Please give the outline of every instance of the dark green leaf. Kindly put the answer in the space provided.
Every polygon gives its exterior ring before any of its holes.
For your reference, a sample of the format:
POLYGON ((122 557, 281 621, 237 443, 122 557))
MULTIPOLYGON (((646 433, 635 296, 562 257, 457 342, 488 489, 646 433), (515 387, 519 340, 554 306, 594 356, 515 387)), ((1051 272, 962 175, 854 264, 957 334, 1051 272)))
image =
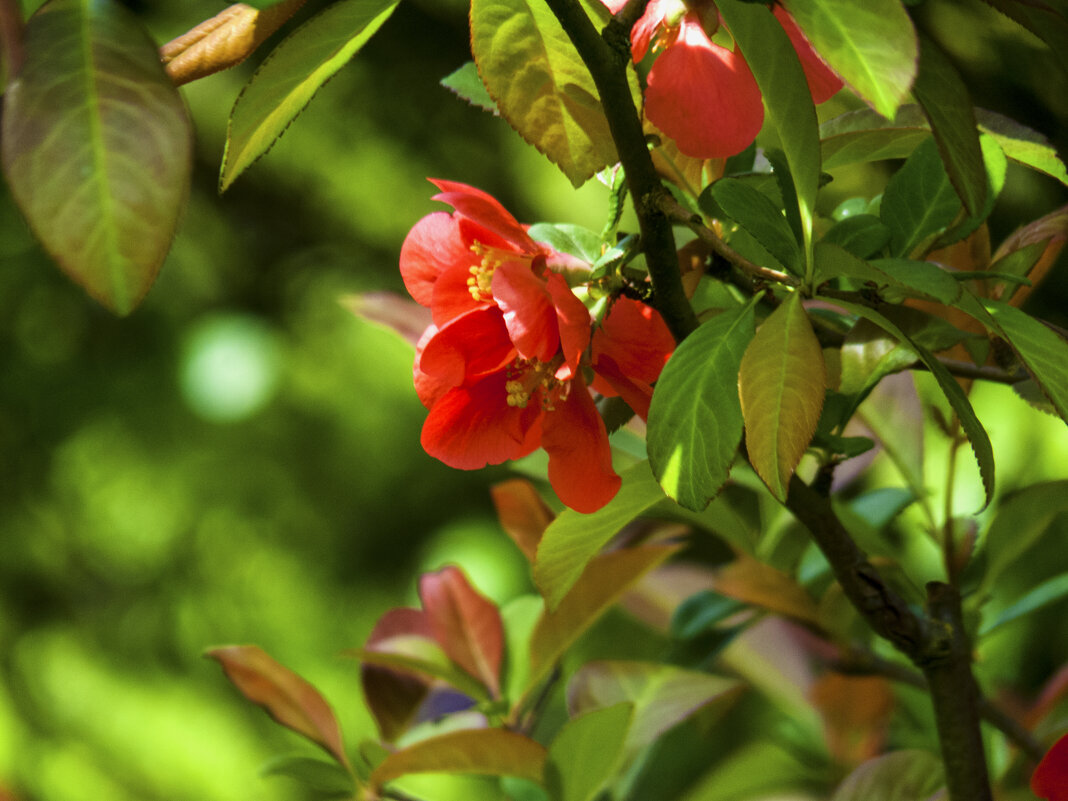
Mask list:
POLYGON ((1007 160, 1003 151, 994 138, 987 134, 982 134, 980 141, 981 151, 986 172, 988 189, 984 204, 975 214, 971 214, 956 223, 937 239, 934 248, 942 248, 967 237, 975 231, 990 215, 1005 183, 1007 171, 1007 160))
POLYGON ((1063 573, 1041 583, 1003 610, 994 618, 983 623, 979 630, 980 636, 984 636, 1000 626, 1027 615, 1036 610, 1057 602, 1068 596, 1068 573, 1063 573))
POLYGON ((769 122, 777 134, 792 175, 804 237, 804 252, 810 254, 812 225, 820 177, 820 154, 818 125, 815 110, 799 60, 782 27, 766 7, 729 0, 722 0, 717 6, 749 65, 764 96, 769 122))
POLYGON ((25 59, 18 77, 9 85, 2 101, 2 164, 14 199, 47 252, 71 278, 107 308, 123 316, 136 307, 155 280, 173 238, 188 191, 191 160, 191 130, 184 103, 162 67, 157 50, 133 14, 114 1, 51 0, 30 19, 24 32, 25 59))
POLYGON ((842 219, 830 228, 820 241, 837 245, 861 259, 866 259, 875 255, 889 244, 891 235, 889 228, 876 216, 871 214, 856 214, 842 219))
POLYGON ((867 261, 858 258, 837 245, 821 241, 815 249, 817 270, 817 284, 840 277, 873 284, 884 298, 891 302, 899 302, 904 297, 914 297, 932 300, 948 305, 958 300, 961 294, 960 284, 945 270, 933 263, 903 259, 882 259, 867 261))
POLYGON ((754 333, 754 300, 746 306, 723 312, 704 323, 677 348, 665 367, 657 384, 649 412, 648 446, 650 465, 665 493, 684 507, 696 511, 704 509, 726 481, 742 435, 743 425, 737 383, 742 356, 754 333))
POLYGON ((941 363, 928 351, 885 316, 867 307, 843 301, 836 301, 845 308, 881 327, 900 341, 907 342, 933 375, 958 417, 977 460, 985 492, 984 509, 994 495, 995 469, 993 452, 988 435, 976 416, 967 397, 955 379, 941 363))
POLYGON ((711 185, 711 195, 725 214, 739 224, 758 242, 791 272, 798 274, 801 270, 802 258, 798 242, 783 214, 765 195, 738 179, 724 178, 711 185))
POLYGON ((478 74, 476 65, 471 60, 440 81, 442 86, 452 91, 470 104, 491 112, 495 115, 500 115, 496 105, 486 90, 478 74))
POLYGON ((678 639, 694 639, 717 627, 726 619, 744 608, 744 603, 711 590, 704 590, 691 596, 678 606, 672 617, 671 626, 672 636, 678 639))
POLYGON ((919 70, 913 90, 929 121, 949 177, 969 215, 978 215, 987 200, 987 177, 980 145, 975 115, 967 88, 951 61, 930 37, 920 36, 919 70))
POLYGON ((948 227, 961 209, 961 203, 948 178, 934 141, 930 139, 918 146, 901 169, 890 179, 883 196, 879 215, 891 232, 890 252, 892 256, 906 257, 929 244, 934 236, 948 227))
POLYGON ((1053 519, 1068 510, 1068 481, 1055 481, 1032 485, 1012 495, 998 505, 995 515, 981 543, 981 547, 985 550, 987 566, 982 579, 980 598, 987 596, 993 591, 1003 573, 1047 531, 1053 519))
POLYGON ((1059 9, 1049 2, 1032 2, 1028 0, 985 0, 1037 36, 1048 45, 1054 57, 1058 59, 1063 71, 1068 72, 1068 16, 1063 7, 1059 9))

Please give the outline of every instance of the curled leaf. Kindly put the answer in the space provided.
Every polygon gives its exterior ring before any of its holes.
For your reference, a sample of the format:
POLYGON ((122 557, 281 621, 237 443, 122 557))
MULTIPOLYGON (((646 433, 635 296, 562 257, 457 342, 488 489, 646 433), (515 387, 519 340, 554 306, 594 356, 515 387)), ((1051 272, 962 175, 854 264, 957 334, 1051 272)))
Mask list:
POLYGON ((234 4, 160 48, 160 58, 175 85, 181 85, 232 67, 242 62, 304 4, 307 0, 285 0, 261 11, 244 3, 234 4))

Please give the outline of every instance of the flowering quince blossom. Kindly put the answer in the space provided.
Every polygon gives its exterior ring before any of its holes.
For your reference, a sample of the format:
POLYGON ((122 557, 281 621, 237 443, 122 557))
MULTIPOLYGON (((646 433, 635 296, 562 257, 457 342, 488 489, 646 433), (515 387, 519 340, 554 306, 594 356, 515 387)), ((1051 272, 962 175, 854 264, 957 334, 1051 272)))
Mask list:
POLYGON ((417 346, 414 374, 416 391, 429 412, 420 438, 426 452, 457 469, 474 469, 523 457, 542 446, 549 456, 548 478, 563 503, 581 512, 595 511, 612 499, 621 483, 613 469, 607 432, 589 391, 585 368, 593 368, 593 388, 605 395, 621 395, 643 418, 647 412, 652 385, 675 345, 664 323, 653 310, 633 300, 619 298, 594 334, 590 313, 555 267, 568 266, 568 258, 531 238, 526 231, 494 198, 479 190, 454 182, 432 181, 442 192, 433 198, 453 205, 454 213, 434 212, 415 224, 401 248, 400 269, 408 291, 417 302, 430 308, 433 320, 417 346))
POLYGON ((1050 749, 1043 758, 1032 775, 1030 784, 1032 792, 1039 798, 1049 801, 1068 801, 1068 734, 1060 738, 1050 749))
MULTIPOLYGON (((706 31, 706 22, 713 30, 719 24, 718 13, 708 0, 652 0, 632 30, 632 56, 636 64, 644 58, 650 47, 663 50, 648 73, 644 112, 648 119, 675 142, 680 152, 694 158, 725 158, 741 152, 755 139, 763 124, 764 111, 761 93, 746 61, 737 49, 731 50, 713 42, 706 31)), ((797 52, 815 103, 821 103, 838 91, 843 83, 818 57, 786 11, 777 5, 774 12, 797 52)), ((627 0, 602 0, 616 14, 627 0)))

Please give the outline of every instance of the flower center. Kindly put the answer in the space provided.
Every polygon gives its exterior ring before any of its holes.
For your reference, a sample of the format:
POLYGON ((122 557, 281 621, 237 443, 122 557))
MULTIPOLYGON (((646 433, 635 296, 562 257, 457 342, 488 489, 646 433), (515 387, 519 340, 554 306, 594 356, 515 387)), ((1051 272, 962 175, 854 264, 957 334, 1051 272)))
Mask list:
POLYGON ((537 359, 516 359, 507 369, 506 394, 506 402, 509 407, 526 408, 532 398, 536 398, 544 411, 555 411, 555 402, 566 400, 570 390, 570 381, 561 381, 554 376, 563 359, 561 355, 548 362, 542 362, 537 359))
POLYGON ((476 302, 493 302, 492 283, 493 275, 498 267, 506 261, 517 261, 525 263, 532 263, 532 257, 526 254, 502 249, 485 245, 476 240, 469 248, 475 255, 480 257, 480 261, 469 268, 470 276, 466 281, 469 293, 476 302))

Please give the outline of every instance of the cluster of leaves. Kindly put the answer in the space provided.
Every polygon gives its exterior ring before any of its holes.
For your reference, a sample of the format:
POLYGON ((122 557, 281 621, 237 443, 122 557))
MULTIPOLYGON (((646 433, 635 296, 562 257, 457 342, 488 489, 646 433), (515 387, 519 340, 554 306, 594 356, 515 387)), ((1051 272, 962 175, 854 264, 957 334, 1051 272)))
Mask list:
MULTIPOLYGON (((1053 264, 1068 236, 1068 211, 1055 210, 992 247, 986 224, 1013 162, 1068 185, 1064 164, 1043 135, 976 107, 949 57, 917 27, 901 1, 786 0, 782 3, 815 50, 859 100, 857 109, 820 124, 801 63, 782 25, 765 3, 716 0, 716 14, 751 70, 767 109, 759 142, 727 160, 688 157, 640 114, 645 69, 620 50, 641 3, 629 3, 614 16, 600 3, 471 0, 472 63, 443 82, 463 97, 497 113, 578 186, 598 173, 610 188, 611 210, 602 231, 543 223, 528 234, 578 261, 589 297, 637 296, 655 306, 679 341, 652 392, 646 438, 624 428, 612 440, 621 475, 617 494, 586 516, 568 508, 554 519, 525 483, 500 492, 503 523, 529 559, 539 593, 497 609, 451 567, 420 581, 421 609, 389 612, 357 655, 381 739, 365 742, 351 762, 330 709, 315 690, 252 646, 212 651, 244 694, 331 754, 337 766, 301 759, 275 768, 319 781, 335 797, 404 797, 394 783, 421 772, 478 773, 523 780, 535 789, 501 785, 506 795, 589 801, 607 787, 626 797, 629 758, 685 718, 735 696, 739 682, 697 670, 768 613, 788 619, 813 638, 803 655, 923 684, 924 678, 880 651, 862 617, 934 681, 944 661, 971 687, 969 642, 1068 593, 1061 575, 990 611, 994 585, 1041 535, 1068 498, 1064 482, 1032 486, 998 505, 983 534, 948 501, 942 520, 932 507, 920 467, 895 457, 904 487, 828 497, 839 466, 877 444, 892 455, 898 446, 875 392, 889 376, 913 369, 931 374, 934 395, 925 404, 949 441, 950 465, 964 441, 976 456, 985 507, 996 502, 994 449, 968 397, 975 378, 1010 384, 1022 397, 1068 421, 1068 343, 1062 333, 1021 310, 1020 305, 1053 264), (594 661, 567 676, 568 721, 541 730, 543 698, 567 649, 625 593, 639 588, 672 629, 714 633, 696 666, 594 661), (637 518, 680 521, 727 544, 726 565, 693 567, 697 582, 648 582, 679 549, 659 527, 634 530, 637 518), (880 192, 848 199, 826 218, 816 208, 829 171, 887 159, 904 160, 880 192), (657 252, 656 225, 690 232, 682 254, 657 252), (628 192, 643 230, 639 241, 618 231, 628 192), (963 613, 938 614, 941 586, 964 598, 963 613), (899 538, 889 534, 914 504, 921 521, 899 538), (798 519, 818 537, 823 553, 807 547, 798 519), (850 436, 862 408, 871 436, 850 436), (937 577, 926 607, 916 585, 937 577), (941 572, 932 577, 924 549, 934 548, 941 572), (643 170, 656 164, 657 186, 643 185, 643 170), (897 617, 893 624, 877 623, 885 603, 897 617), (856 544, 881 561, 877 573, 856 544), (818 527, 846 540, 819 540, 818 527)), ((162 49, 162 60, 130 14, 114 3, 49 0, 20 32, 4 27, 11 81, 4 92, 3 167, 17 202, 48 251, 90 294, 119 313, 129 313, 148 289, 165 254, 186 192, 191 132, 175 86, 243 59, 303 3, 289 0, 262 10, 235 6, 162 49)), ((265 60, 234 105, 220 181, 223 190, 280 135, 316 91, 384 23, 396 4, 372 0, 339 0, 305 22, 265 60)), ((880 757, 878 737, 835 793, 836 801, 870 798, 872 789, 929 798, 943 786, 930 752, 901 750, 880 757)), ((1068 20, 1063 4, 999 1, 992 3, 1064 55, 1068 20)), ((981 711, 1031 758, 1038 747, 1005 716, 966 697, 950 714, 981 711)), ((980 741, 974 779, 947 765, 945 781, 952 801, 986 782, 980 741)), ((996 778, 1007 788, 1020 785, 1019 766, 1003 766, 996 778)), ((1065 692, 1054 686, 1032 717, 1047 715, 1065 692)), ((1044 768, 1033 787, 1057 799, 1045 782, 1056 768, 1044 768)), ((471 376, 464 361, 453 384, 465 389, 471 376)))

